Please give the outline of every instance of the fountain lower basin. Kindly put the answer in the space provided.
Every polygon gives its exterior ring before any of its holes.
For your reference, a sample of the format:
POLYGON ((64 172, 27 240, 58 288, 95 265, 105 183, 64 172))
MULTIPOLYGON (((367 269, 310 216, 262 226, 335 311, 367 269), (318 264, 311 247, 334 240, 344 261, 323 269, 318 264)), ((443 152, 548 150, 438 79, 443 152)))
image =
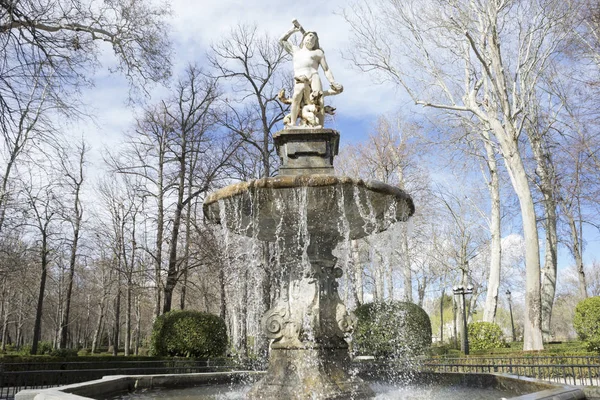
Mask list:
MULTIPOLYGON (((24 390, 16 394, 15 400, 110 400, 163 399, 176 400, 193 398, 199 400, 220 399, 237 400, 245 399, 250 387, 246 382, 259 377, 261 372, 233 372, 132 376, 107 376, 102 379, 49 389, 24 390)), ((396 380, 383 383, 379 381, 371 382, 375 390, 375 399, 426 399, 461 400, 473 398, 481 399, 504 398, 516 400, 593 399, 597 397, 585 397, 584 388, 550 383, 528 378, 520 378, 506 374, 416 373, 412 373, 408 381, 396 380)))

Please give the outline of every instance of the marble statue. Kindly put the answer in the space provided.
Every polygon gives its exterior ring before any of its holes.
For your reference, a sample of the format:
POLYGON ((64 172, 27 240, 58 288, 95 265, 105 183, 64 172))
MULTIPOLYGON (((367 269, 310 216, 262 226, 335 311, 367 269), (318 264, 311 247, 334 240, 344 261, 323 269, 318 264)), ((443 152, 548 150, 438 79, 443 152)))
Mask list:
POLYGON ((327 63, 324 51, 320 48, 317 32, 307 31, 294 19, 292 28, 281 37, 280 42, 284 49, 291 54, 293 59, 294 79, 295 84, 291 98, 286 98, 283 89, 279 95, 279 99, 286 104, 291 104, 290 114, 284 120, 285 128, 297 127, 297 119, 301 118, 301 126, 312 128, 323 128, 324 114, 333 114, 335 109, 324 105, 324 97, 338 94, 343 91, 343 86, 335 81, 334 77, 327 63), (288 40, 295 32, 300 32, 303 36, 300 46, 296 46, 288 40), (330 85, 330 89, 323 90, 321 79, 319 75, 319 65, 322 69, 330 85))

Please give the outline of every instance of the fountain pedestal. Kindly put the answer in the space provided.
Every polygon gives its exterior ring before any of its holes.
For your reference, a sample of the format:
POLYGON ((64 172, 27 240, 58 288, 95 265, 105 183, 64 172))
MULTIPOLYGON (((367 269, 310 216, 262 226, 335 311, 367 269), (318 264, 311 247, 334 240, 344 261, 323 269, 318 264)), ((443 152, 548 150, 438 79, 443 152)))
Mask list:
POLYGON ((310 243, 298 243, 301 246, 284 249, 284 256, 287 261, 283 268, 284 282, 280 297, 272 308, 262 317, 261 324, 263 329, 272 340, 269 366, 266 376, 253 387, 248 396, 251 399, 360 399, 374 397, 374 392, 360 378, 350 375, 348 369, 350 362, 347 343, 344 338, 352 331, 354 318, 346 309, 338 294, 338 284, 336 279, 342 277, 342 270, 336 266, 337 258, 331 253, 337 243, 335 239, 314 233, 310 238, 310 243), (306 251, 293 251, 302 247, 307 244, 306 251))
POLYGON ((339 146, 339 132, 332 129, 300 128, 290 128, 276 133, 272 136, 278 154, 281 160, 281 164, 278 174, 284 175, 334 174, 333 159, 338 154, 339 146))

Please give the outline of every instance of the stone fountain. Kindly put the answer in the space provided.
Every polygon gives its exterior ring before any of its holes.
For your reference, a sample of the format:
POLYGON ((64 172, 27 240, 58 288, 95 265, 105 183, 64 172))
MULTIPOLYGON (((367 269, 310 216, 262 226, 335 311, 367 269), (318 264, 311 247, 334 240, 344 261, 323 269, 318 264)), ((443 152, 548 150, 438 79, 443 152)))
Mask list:
MULTIPOLYGON (((333 160, 338 153, 339 132, 323 128, 323 116, 335 110, 323 104, 323 96, 340 94, 343 87, 335 82, 318 44, 316 33, 306 32, 295 19, 294 27, 281 38, 282 46, 293 55, 296 86, 290 100, 280 93, 280 101, 291 105, 291 111, 284 121, 286 128, 274 135, 274 143, 282 162, 278 176, 230 185, 210 195, 204 203, 204 213, 209 220, 223 225, 227 230, 271 243, 278 253, 277 262, 272 268, 280 273, 281 286, 278 299, 261 320, 262 327, 272 342, 269 368, 263 378, 254 385, 247 396, 252 399, 279 400, 286 399, 361 399, 373 397, 374 393, 369 386, 349 370, 350 362, 347 339, 352 330, 354 319, 339 297, 337 280, 343 273, 333 252, 337 245, 384 230, 397 221, 406 221, 415 211, 410 196, 398 188, 378 182, 371 182, 335 175, 333 160), (331 88, 323 92, 317 69, 322 66, 331 88), (302 46, 294 46, 286 40, 295 32, 303 33, 302 46)), ((16 394, 16 400, 36 400, 112 398, 118 393, 119 398, 138 399, 149 398, 144 390, 154 388, 166 398, 172 398, 165 389, 199 385, 193 393, 201 399, 207 387, 254 375, 251 371, 189 374, 110 376, 100 379, 57 388, 23 390, 16 394), (133 388, 142 389, 141 393, 128 393, 133 388)), ((564 385, 551 385, 546 382, 527 380, 503 374, 446 374, 419 374, 425 386, 433 382, 452 386, 453 399, 471 398, 474 392, 457 390, 456 386, 487 388, 494 386, 503 389, 502 398, 508 387, 516 394, 543 390, 516 399, 585 398, 582 390, 564 385)), ((424 392, 408 391, 397 395, 411 399, 415 393, 423 398, 424 392)), ((388 368, 371 370, 373 377, 388 372, 388 368)))
POLYGON ((333 161, 338 152, 339 132, 322 127, 325 113, 333 113, 334 109, 324 105, 323 96, 340 94, 343 89, 333 78, 315 32, 306 32, 295 19, 294 27, 281 38, 281 45, 293 55, 295 86, 291 99, 286 99, 284 91, 280 92, 280 100, 291 105, 291 111, 284 121, 286 128, 272 137, 282 163, 277 176, 230 185, 209 195, 204 204, 205 215, 211 221, 223 224, 228 231, 274 243, 279 253, 278 267, 282 278, 279 298, 261 320, 261 326, 272 341, 269 368, 264 378, 254 385, 249 394, 250 399, 356 399, 373 397, 373 393, 369 386, 348 370, 350 363, 346 339, 353 329, 354 317, 346 308, 339 296, 337 279, 344 274, 332 252, 340 242, 361 238, 384 230, 397 221, 405 221, 415 212, 411 197, 400 189, 380 182, 371 182, 335 175, 333 161), (323 92, 318 72, 321 65, 330 84, 330 89, 323 92), (302 32, 303 38, 300 46, 292 45, 287 39, 295 32, 302 32))

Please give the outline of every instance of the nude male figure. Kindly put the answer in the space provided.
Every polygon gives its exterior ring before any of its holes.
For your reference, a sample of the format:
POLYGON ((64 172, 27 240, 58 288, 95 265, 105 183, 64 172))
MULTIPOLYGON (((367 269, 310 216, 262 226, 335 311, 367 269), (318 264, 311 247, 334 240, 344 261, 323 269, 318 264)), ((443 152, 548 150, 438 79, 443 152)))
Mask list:
POLYGON ((333 93, 337 94, 343 90, 342 85, 336 83, 332 73, 327 63, 323 50, 320 48, 316 32, 305 32, 296 20, 293 20, 294 27, 287 32, 281 37, 280 42, 286 51, 292 55, 293 63, 295 84, 292 96, 291 113, 291 126, 295 126, 299 114, 302 101, 306 104, 310 104, 310 93, 315 93, 313 98, 319 98, 322 103, 322 96, 315 94, 323 91, 322 84, 318 71, 319 66, 321 66, 330 84, 333 93), (303 38, 300 46, 296 46, 288 40, 290 36, 297 32, 303 33, 303 38), (306 92, 307 85, 310 85, 310 92, 306 92))

